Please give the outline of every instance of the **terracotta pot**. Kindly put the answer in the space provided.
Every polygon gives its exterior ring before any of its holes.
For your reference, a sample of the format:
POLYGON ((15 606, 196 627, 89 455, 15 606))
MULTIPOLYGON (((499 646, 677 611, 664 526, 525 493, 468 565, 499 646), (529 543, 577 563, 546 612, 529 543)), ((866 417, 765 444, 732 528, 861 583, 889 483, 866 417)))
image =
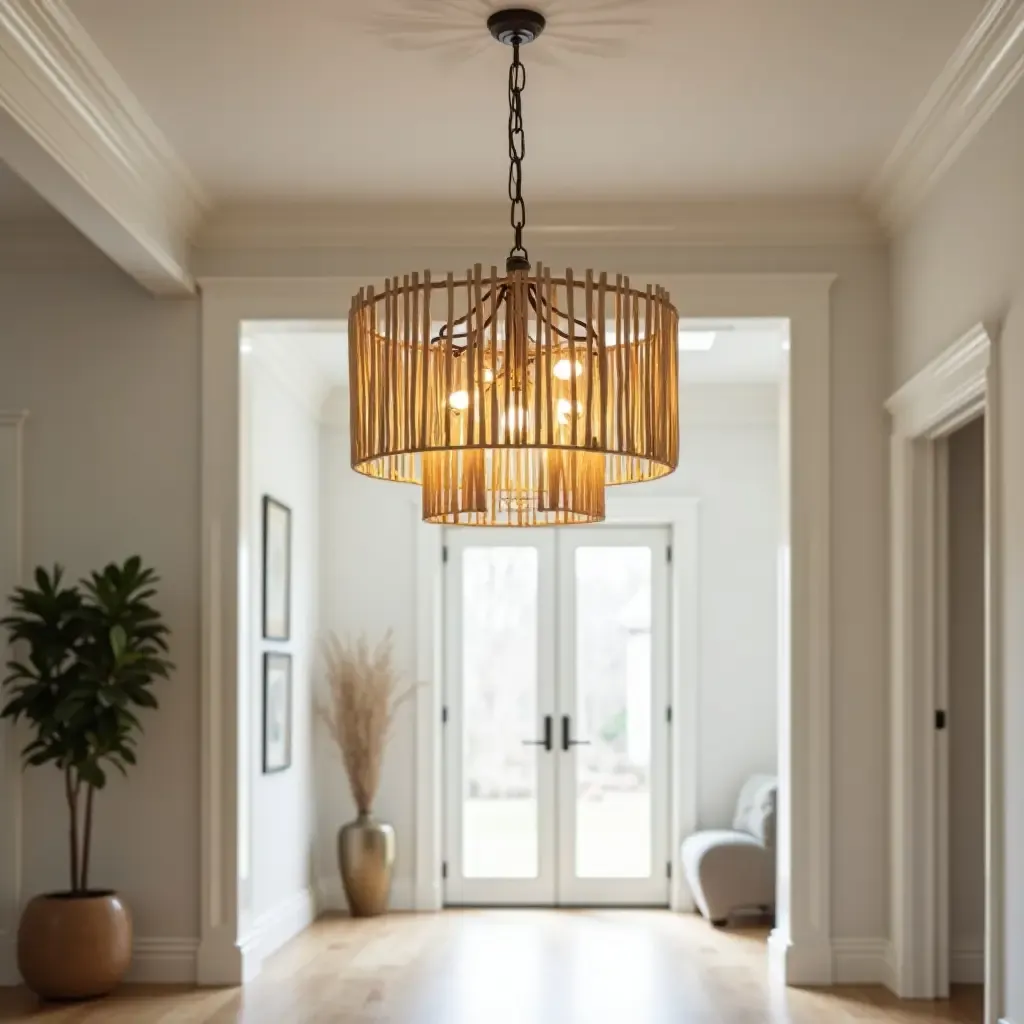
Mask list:
POLYGON ((38 896, 31 900, 23 912, 18 933, 18 966, 27 986, 44 999, 77 999, 95 997, 108 993, 120 982, 130 964, 132 943, 132 925, 129 911, 117 894, 108 890, 78 894, 56 893, 38 896))
POLYGON ((391 825, 376 821, 370 814, 360 814, 356 820, 342 827, 338 835, 338 856, 343 885, 352 916, 359 917, 377 916, 387 910, 390 889, 392 868, 395 856, 395 833, 391 825))

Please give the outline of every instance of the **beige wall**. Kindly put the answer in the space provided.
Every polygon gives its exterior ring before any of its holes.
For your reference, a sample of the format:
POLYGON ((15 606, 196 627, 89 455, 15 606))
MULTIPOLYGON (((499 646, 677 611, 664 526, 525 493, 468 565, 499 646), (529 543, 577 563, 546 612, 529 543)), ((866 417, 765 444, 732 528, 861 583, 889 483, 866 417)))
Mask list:
MULTIPOLYGON (((62 562, 74 578, 113 559, 139 552, 162 576, 157 602, 169 622, 175 674, 155 689, 162 708, 145 714, 139 762, 126 781, 113 771, 107 789, 97 797, 92 878, 95 885, 120 889, 134 912, 137 938, 186 939, 199 935, 199 585, 198 581, 199 439, 199 309, 197 301, 156 301, 109 264, 97 261, 94 270, 68 274, 0 275, 0 410, 25 409, 25 566, 62 562)), ((67 886, 66 811, 59 772, 48 766, 26 772, 22 787, 22 897, 67 886)), ((5 807, 1 829, 14 827, 5 807)))
POLYGON ((1002 661, 1006 774, 1004 855, 1006 866, 1005 936, 1006 1016, 1019 1022, 1024 1016, 1024 877, 1017 867, 1024 861, 1024 748, 1013 740, 1024 732, 1024 631, 1012 625, 1024 621, 1024 476, 1021 447, 1024 430, 1024 265, 1024 86, 1019 85, 944 178, 893 247, 893 291, 896 315, 893 389, 980 319, 1002 325, 997 341, 1001 371, 1000 396, 1002 445, 1000 514, 1003 525, 1002 593, 1004 621, 1002 648, 997 654, 1002 661))
POLYGON ((949 632, 949 700, 948 704, 950 803, 950 940, 954 982, 976 980, 965 968, 977 964, 977 956, 984 948, 984 849, 985 766, 984 751, 984 661, 984 420, 978 418, 958 431, 949 438, 949 632))

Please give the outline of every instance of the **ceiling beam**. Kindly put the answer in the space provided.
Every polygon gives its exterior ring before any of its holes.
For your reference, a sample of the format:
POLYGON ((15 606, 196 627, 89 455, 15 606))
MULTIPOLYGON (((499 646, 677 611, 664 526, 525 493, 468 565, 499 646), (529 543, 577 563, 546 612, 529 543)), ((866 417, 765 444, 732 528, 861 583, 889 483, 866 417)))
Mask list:
POLYGON ((190 239, 208 205, 198 185, 120 77, 61 0, 0 0, 0 157, 105 254, 151 292, 162 295, 188 294, 195 289, 188 262, 190 239))

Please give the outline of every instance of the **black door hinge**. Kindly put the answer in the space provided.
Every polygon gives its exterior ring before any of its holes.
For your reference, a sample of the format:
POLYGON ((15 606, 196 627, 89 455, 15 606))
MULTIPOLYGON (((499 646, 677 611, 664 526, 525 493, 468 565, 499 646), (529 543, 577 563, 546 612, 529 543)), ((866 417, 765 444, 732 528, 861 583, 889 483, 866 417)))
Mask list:
POLYGON ((666 864, 666 877, 671 880, 672 874, 672 864, 670 860, 666 864))
POLYGON ((447 564, 448 560, 448 546, 444 545, 442 548, 442 562, 447 564))
POLYGON ((668 544, 666 550, 666 559, 668 563, 672 562, 673 555, 672 544, 668 544))
POLYGON ((442 711, 441 720, 443 725, 447 724, 448 718, 448 710, 447 706, 443 706, 442 711))
POLYGON ((670 705, 666 709, 666 722, 671 725, 672 722, 672 709, 670 705))
POLYGON ((935 717, 935 726, 936 730, 945 730, 947 723, 947 716, 945 710, 937 710, 935 717))
POLYGON ((448 874, 448 866, 446 860, 442 864, 442 869, 441 873, 442 875, 442 879, 446 879, 448 874))

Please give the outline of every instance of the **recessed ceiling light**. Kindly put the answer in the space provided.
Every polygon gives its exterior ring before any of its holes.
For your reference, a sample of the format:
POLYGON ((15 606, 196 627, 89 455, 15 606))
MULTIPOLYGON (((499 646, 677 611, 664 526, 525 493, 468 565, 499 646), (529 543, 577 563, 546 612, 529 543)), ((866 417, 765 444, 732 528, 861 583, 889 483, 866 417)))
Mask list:
POLYGON ((680 330, 680 349, 684 351, 707 351, 713 346, 717 332, 709 330, 680 330))

